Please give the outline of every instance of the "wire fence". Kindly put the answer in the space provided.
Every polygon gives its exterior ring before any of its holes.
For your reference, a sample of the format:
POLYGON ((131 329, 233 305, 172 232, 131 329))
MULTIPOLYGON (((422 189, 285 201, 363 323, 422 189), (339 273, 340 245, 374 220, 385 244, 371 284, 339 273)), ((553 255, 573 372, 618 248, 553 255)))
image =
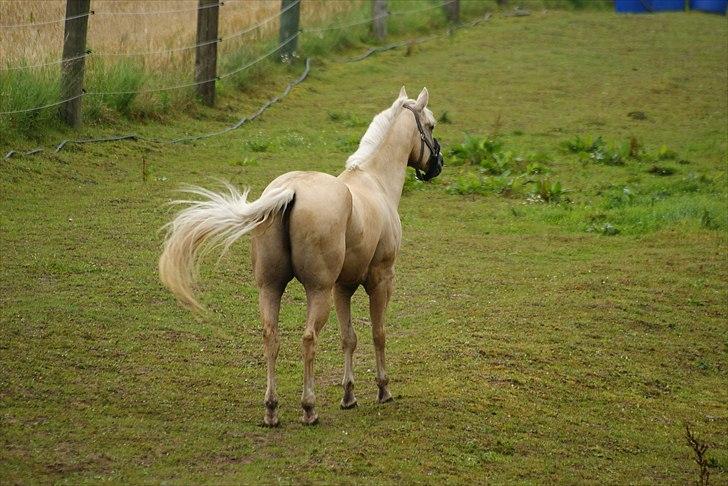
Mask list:
MULTIPOLYGON (((88 50, 83 54, 73 57, 29 65, 9 66, 0 66, 0 71, 20 70, 44 67, 60 64, 66 61, 71 61, 89 57, 139 57, 172 53, 186 51, 213 44, 217 44, 244 36, 279 18, 299 3, 295 2, 255 24, 237 32, 207 41, 199 42, 191 45, 155 50, 128 52, 109 52, 88 50)), ((199 7, 192 9, 185 9, 166 11, 138 12, 99 12, 94 15, 128 15, 161 14, 186 12, 209 8, 216 5, 223 6, 231 2, 222 2, 214 5, 199 7)), ((83 16, 74 16, 47 23, 57 23, 83 16)), ((45 25, 46 22, 32 24, 20 24, 30 26, 45 25)))
MULTIPOLYGON (((311 58, 306 58, 303 71, 300 76, 289 83, 281 94, 267 101, 251 115, 241 118, 237 122, 222 129, 191 136, 168 139, 150 138, 135 134, 129 134, 105 137, 84 139, 66 139, 54 145, 53 152, 57 153, 67 146, 77 144, 100 143, 129 140, 136 141, 144 141, 160 144, 176 144, 197 141, 222 135, 238 129, 246 124, 255 120, 273 105, 279 102, 289 94, 293 88, 303 82, 311 72, 311 58)), ((405 41, 370 48, 362 54, 342 61, 343 62, 356 62, 361 61, 375 54, 402 47, 428 42, 449 35, 455 30, 470 28, 490 19, 492 14, 486 13, 485 15, 465 23, 452 27, 446 31, 405 41)), ((38 147, 27 151, 17 150, 11 150, 4 155, 4 160, 16 156, 29 156, 44 152, 46 148, 38 147)))
MULTIPOLYGON (((279 52, 281 48, 292 42, 305 33, 319 33, 327 30, 342 29, 376 20, 376 15, 354 24, 347 22, 332 26, 299 30, 289 37, 255 59, 213 78, 192 82, 155 88, 125 91, 99 91, 83 92, 76 96, 41 106, 19 110, 0 112, 0 115, 5 115, 39 110, 56 106, 81 97, 92 96, 132 95, 181 89, 227 78, 245 70, 279 52)), ((55 146, 55 152, 59 151, 69 144, 79 144, 97 142, 106 142, 122 140, 145 140, 157 143, 180 143, 208 138, 230 132, 257 118, 271 106, 287 96, 293 88, 305 80, 311 71, 311 59, 307 58, 304 63, 305 67, 302 74, 286 86, 282 93, 265 103, 254 113, 221 130, 197 135, 166 140, 152 139, 133 134, 93 139, 65 140, 55 146)), ((484 17, 454 27, 445 32, 377 47, 372 47, 360 55, 342 61, 353 62, 364 60, 373 54, 428 41, 447 35, 455 29, 473 26, 489 18, 489 14, 484 17)), ((445 6, 454 0, 447 0, 443 2, 422 8, 386 13, 393 16, 413 14, 445 6)), ((238 33, 249 32, 277 18, 300 1, 296 2, 283 9, 275 15, 271 15, 260 22, 238 33)), ((45 151, 42 147, 26 151, 11 150, 4 155, 5 159, 18 155, 32 155, 45 151)), ((91 55, 90 51, 82 56, 84 57, 91 55)), ((222 1, 215 5, 223 5, 222 1)), ((174 51, 171 49, 164 52, 174 51)))
MULTIPOLYGON (((55 107, 81 98, 95 96, 135 95, 176 90, 198 86, 228 78, 249 68, 265 59, 274 55, 303 34, 318 33, 335 30, 339 30, 370 23, 380 18, 390 16, 404 16, 440 8, 449 4, 454 0, 447 0, 442 2, 422 8, 391 12, 357 21, 319 28, 311 28, 301 29, 258 58, 253 61, 242 65, 224 74, 194 81, 166 86, 136 90, 114 91, 84 91, 76 95, 43 105, 13 110, 0 111, 0 115, 16 115, 55 107)), ((247 28, 229 35, 187 46, 145 52, 117 53, 104 52, 96 53, 90 50, 80 55, 49 62, 26 66, 15 66, 3 68, 6 70, 27 69, 65 63, 95 56, 107 56, 120 57, 143 56, 155 54, 163 54, 188 50, 221 42, 246 35, 275 20, 286 14, 290 10, 299 5, 301 0, 296 0, 274 14, 247 28)), ((212 4, 204 5, 193 8, 173 10, 144 12, 97 12, 91 11, 87 14, 72 16, 52 22, 40 22, 32 24, 19 24, 2 27, 38 26, 81 18, 90 15, 131 15, 176 13, 207 9, 214 7, 225 6, 225 1, 212 4)))

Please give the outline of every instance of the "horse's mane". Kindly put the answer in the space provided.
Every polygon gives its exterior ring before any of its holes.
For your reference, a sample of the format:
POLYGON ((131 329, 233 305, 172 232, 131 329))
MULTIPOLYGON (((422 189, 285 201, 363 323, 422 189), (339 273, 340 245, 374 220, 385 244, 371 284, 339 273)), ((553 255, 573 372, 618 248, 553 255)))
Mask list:
POLYGON ((355 168, 368 159, 374 153, 381 143, 401 110, 404 103, 411 100, 404 97, 396 99, 391 107, 383 111, 375 116, 369 126, 366 132, 360 141, 358 149, 347 159, 346 166, 347 169, 355 168))

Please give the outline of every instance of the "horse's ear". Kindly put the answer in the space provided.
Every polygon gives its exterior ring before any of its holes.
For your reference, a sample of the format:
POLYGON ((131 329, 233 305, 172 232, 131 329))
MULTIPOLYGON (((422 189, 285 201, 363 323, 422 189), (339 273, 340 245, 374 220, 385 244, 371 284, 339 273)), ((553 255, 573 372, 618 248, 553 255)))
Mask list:
POLYGON ((419 111, 421 111, 427 106, 429 98, 429 94, 427 88, 423 88, 417 99, 415 104, 415 108, 419 111))
POLYGON ((398 98, 401 99, 403 98, 406 99, 408 98, 405 88, 405 86, 403 85, 400 90, 398 98))

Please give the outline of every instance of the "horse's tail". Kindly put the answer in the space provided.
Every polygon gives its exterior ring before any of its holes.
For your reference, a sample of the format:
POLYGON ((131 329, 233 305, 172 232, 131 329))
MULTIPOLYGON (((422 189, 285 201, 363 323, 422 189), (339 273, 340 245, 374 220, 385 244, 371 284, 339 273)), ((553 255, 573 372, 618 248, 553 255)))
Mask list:
POLYGON ((217 193, 198 187, 189 186, 184 191, 195 195, 202 196, 203 200, 177 201, 173 203, 188 205, 166 226, 168 230, 159 262, 159 272, 161 281, 177 298, 183 304, 195 310, 203 310, 201 305, 194 297, 194 287, 199 261, 204 254, 216 248, 222 248, 222 255, 239 238, 255 229, 273 214, 284 210, 294 197, 294 190, 287 188, 272 188, 265 191, 257 201, 247 202, 248 189, 241 193, 231 185, 226 183, 229 193, 217 193))

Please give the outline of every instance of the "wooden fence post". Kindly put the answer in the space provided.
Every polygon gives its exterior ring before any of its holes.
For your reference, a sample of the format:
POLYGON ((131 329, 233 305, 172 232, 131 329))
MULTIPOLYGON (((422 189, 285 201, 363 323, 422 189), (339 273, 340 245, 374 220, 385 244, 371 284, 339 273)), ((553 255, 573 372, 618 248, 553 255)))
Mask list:
POLYGON ((67 0, 64 39, 61 69, 61 81, 60 92, 61 100, 70 100, 60 104, 59 115, 63 121, 74 128, 81 127, 81 112, 83 88, 87 30, 90 0, 67 0))
POLYGON ((383 40, 387 35, 387 19, 388 15, 387 4, 387 0, 372 0, 372 31, 375 37, 379 40, 383 40))
POLYGON ((460 10, 460 4, 459 0, 451 0, 443 6, 445 11, 446 16, 449 22, 454 23, 458 23, 460 20, 459 16, 460 10))
MULTIPOLYGON (((287 41, 298 32, 300 20, 300 0, 281 0, 281 11, 285 10, 282 14, 280 19, 279 40, 281 44, 287 41)), ((281 47, 279 51, 280 58, 284 61, 288 58, 293 55, 297 48, 298 38, 296 37, 291 40, 281 47)))
POLYGON ((195 82, 199 83, 196 90, 203 103, 209 106, 213 106, 215 102, 215 84, 217 60, 217 42, 218 36, 219 4, 218 0, 199 0, 197 18, 197 44, 203 44, 196 47, 195 74, 195 82))

